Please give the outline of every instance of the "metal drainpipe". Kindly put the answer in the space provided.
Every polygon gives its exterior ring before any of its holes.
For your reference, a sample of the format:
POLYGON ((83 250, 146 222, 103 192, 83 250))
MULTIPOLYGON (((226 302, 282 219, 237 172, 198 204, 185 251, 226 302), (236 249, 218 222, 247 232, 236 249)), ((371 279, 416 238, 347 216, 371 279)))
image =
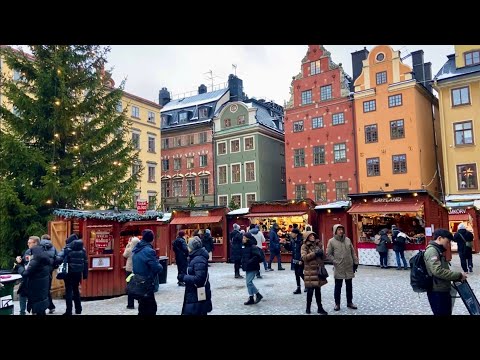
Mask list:
POLYGON ((435 128, 435 120, 434 113, 433 108, 434 110, 434 105, 432 102, 431 106, 432 120, 432 127, 434 140, 435 150, 435 157, 437 165, 437 168, 439 179, 441 191, 441 200, 446 206, 444 191, 442 180, 441 170, 439 165, 438 158, 438 145, 435 128))
POLYGON ((215 130, 215 123, 212 117, 212 146, 213 150, 212 159, 213 167, 212 172, 213 186, 214 206, 218 205, 217 204, 216 187, 216 166, 215 162, 216 154, 216 149, 215 130))
POLYGON ((352 107, 352 115, 353 129, 354 147, 355 163, 356 163, 355 167, 355 171, 356 175, 355 178, 356 186, 357 190, 356 193, 360 193, 359 182, 359 167, 357 147, 356 123, 355 112, 355 108, 354 95, 352 95, 351 103, 352 107))

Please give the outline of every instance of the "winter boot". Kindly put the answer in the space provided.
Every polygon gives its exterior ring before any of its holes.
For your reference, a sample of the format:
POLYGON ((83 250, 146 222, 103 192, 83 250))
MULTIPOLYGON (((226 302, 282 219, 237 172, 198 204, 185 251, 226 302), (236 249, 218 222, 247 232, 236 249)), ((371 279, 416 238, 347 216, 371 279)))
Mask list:
POLYGON ((263 296, 258 292, 256 295, 255 304, 259 303, 263 298, 263 296))
POLYGON ((312 313, 311 312, 311 305, 313 296, 313 292, 308 292, 307 295, 306 312, 308 314, 312 313))
POLYGON ((294 294, 301 294, 301 289, 299 285, 297 288, 293 293, 294 294))
POLYGON ((239 273, 235 273, 235 278, 238 279, 243 279, 244 277, 238 272, 239 273))
POLYGON ((323 308, 322 304, 320 302, 319 306, 317 302, 318 308, 317 313, 321 314, 322 315, 328 315, 328 311, 327 313, 323 308))
POLYGON ((249 297, 248 301, 243 304, 245 305, 250 305, 255 304, 254 298, 253 296, 249 296, 249 297))

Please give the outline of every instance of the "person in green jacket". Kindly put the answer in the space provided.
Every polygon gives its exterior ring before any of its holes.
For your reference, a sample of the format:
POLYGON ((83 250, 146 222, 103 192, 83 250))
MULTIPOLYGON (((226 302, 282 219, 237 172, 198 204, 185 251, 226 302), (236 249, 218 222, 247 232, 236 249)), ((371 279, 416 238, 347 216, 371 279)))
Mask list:
POLYGON ((467 274, 450 270, 449 264, 443 253, 450 247, 450 243, 453 239, 453 235, 448 231, 444 229, 437 229, 433 234, 433 239, 426 248, 424 258, 428 274, 433 277, 433 285, 432 290, 426 292, 432 311, 434 315, 451 315, 452 311, 452 301, 450 293, 451 285, 451 281, 463 281, 467 278, 467 274))

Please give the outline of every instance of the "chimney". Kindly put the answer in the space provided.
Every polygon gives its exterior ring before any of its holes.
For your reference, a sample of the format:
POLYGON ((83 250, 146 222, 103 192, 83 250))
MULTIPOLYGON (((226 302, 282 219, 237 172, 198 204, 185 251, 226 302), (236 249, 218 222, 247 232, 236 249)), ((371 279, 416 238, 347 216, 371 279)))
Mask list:
POLYGON ((432 85, 431 83, 432 77, 431 62, 429 62, 424 64, 424 70, 425 82, 425 86, 431 93, 432 91, 432 85))
POLYGON ((363 60, 367 59, 368 55, 369 55, 369 51, 368 51, 365 46, 364 49, 351 53, 352 57, 352 70, 353 76, 351 84, 353 85, 355 81, 360 75, 362 73, 363 65, 363 60))
POLYGON ((424 67, 424 51, 422 50, 418 50, 411 53, 412 58, 413 74, 414 78, 421 84, 425 86, 425 81, 424 83, 425 78, 424 67))
POLYGON ((207 89, 206 85, 202 84, 198 87, 198 94, 202 94, 207 92, 207 89))
POLYGON ((166 87, 163 87, 159 92, 159 103, 161 106, 165 106, 171 99, 170 94, 166 87))
POLYGON ((230 101, 242 101, 245 99, 245 95, 243 92, 243 81, 239 78, 236 76, 232 74, 230 74, 228 78, 228 87, 230 91, 230 101))

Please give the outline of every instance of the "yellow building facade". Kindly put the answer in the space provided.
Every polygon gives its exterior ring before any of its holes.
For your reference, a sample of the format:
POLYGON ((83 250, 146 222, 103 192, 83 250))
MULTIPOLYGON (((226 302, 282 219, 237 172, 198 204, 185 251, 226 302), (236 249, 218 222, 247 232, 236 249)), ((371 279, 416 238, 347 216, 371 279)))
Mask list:
POLYGON ((358 163, 359 193, 378 192, 389 192, 397 190, 426 190, 437 198, 441 198, 442 186, 439 172, 441 165, 441 153, 436 151, 435 141, 438 130, 434 130, 438 109, 437 99, 412 76, 413 69, 401 60, 400 52, 393 50, 389 45, 380 45, 372 49, 363 63, 363 70, 354 83, 355 89, 354 98, 358 163))
POLYGON ((137 186, 134 198, 134 204, 137 199, 148 200, 148 209, 156 209, 161 203, 161 194, 160 190, 161 178, 161 167, 160 160, 161 156, 160 105, 124 91, 121 102, 117 107, 117 111, 121 111, 127 107, 127 116, 132 123, 131 130, 129 135, 139 152, 139 156, 140 164, 132 165, 132 173, 139 170, 139 165, 143 168, 141 180, 137 186))
POLYGON ((480 138, 480 45, 455 45, 455 53, 447 57, 447 61, 434 78, 434 87, 439 95, 441 127, 441 136, 443 144, 443 151, 447 208, 462 208, 475 206, 480 210, 479 172, 480 160, 480 146, 476 144, 480 138))

